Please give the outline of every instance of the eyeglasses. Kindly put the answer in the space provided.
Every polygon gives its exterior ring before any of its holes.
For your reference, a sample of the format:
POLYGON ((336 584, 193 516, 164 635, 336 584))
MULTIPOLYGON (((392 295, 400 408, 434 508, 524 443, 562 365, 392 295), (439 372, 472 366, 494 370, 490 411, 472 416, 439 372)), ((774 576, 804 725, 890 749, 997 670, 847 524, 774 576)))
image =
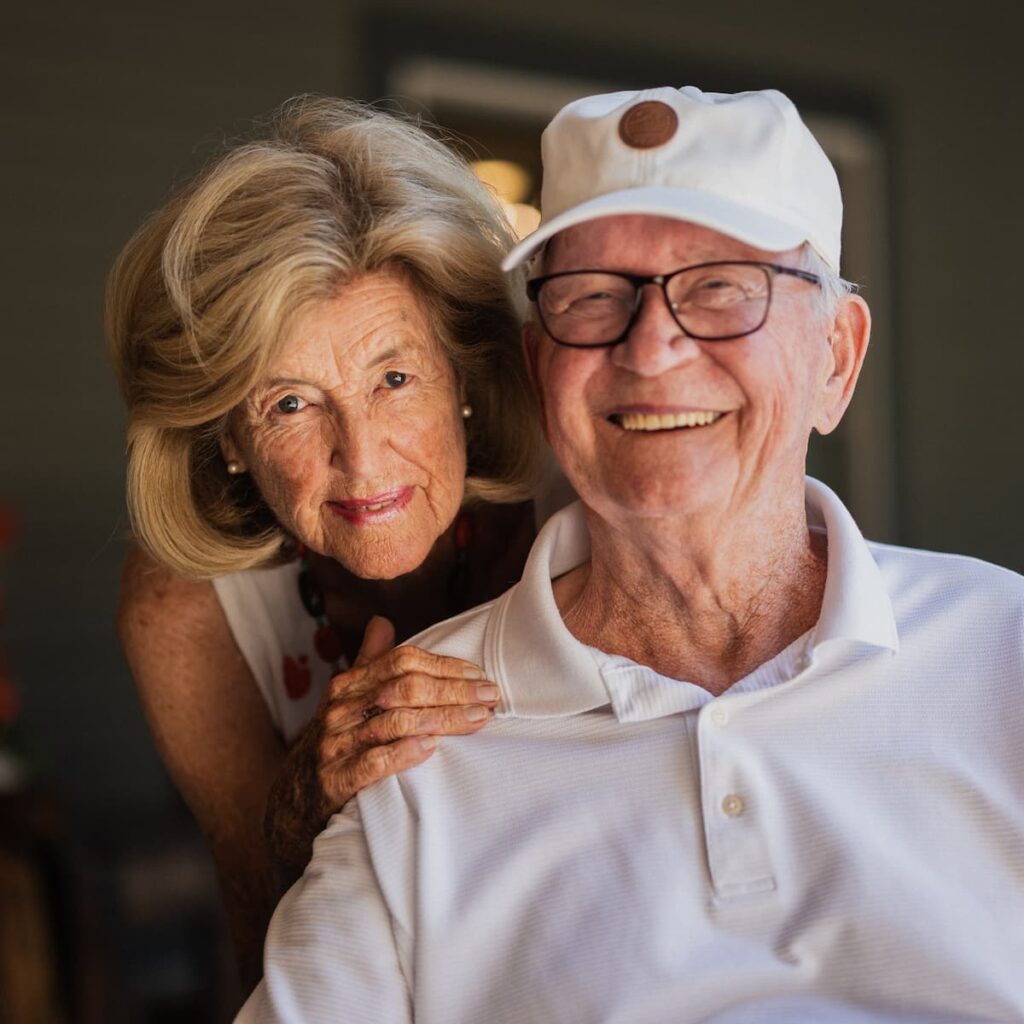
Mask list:
POLYGON ((579 348, 613 346, 625 340, 640 311, 643 287, 650 284, 658 285, 677 324, 688 336, 701 341, 723 341, 742 337, 760 329, 767 319, 771 303, 773 278, 782 274, 821 287, 821 279, 813 273, 789 267, 749 261, 717 261, 682 268, 668 274, 646 276, 595 270, 566 271, 533 279, 527 283, 527 296, 536 304, 542 324, 553 340, 562 345, 579 348))

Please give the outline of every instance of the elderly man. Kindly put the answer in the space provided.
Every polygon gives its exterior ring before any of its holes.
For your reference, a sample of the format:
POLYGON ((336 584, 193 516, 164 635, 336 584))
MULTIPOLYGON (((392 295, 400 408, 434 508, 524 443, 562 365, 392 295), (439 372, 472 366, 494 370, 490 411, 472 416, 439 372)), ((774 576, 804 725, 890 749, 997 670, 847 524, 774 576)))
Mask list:
POLYGON ((425 765, 368 789, 321 834, 307 875, 284 900, 269 933, 265 979, 243 1012, 243 1020, 382 1022, 814 1022, 1018 1020, 1024 1018, 1024 589, 1018 576, 973 560, 867 544, 835 494, 803 475, 808 434, 833 430, 852 396, 870 332, 867 306, 838 279, 841 205, 835 173, 787 99, 775 91, 726 96, 687 88, 593 97, 569 105, 545 132, 544 225, 509 257, 510 267, 540 251, 528 290, 537 312, 524 337, 549 441, 582 502, 557 515, 539 535, 522 581, 499 600, 428 631, 420 643, 482 664, 504 694, 496 719, 482 734, 445 742, 425 765))

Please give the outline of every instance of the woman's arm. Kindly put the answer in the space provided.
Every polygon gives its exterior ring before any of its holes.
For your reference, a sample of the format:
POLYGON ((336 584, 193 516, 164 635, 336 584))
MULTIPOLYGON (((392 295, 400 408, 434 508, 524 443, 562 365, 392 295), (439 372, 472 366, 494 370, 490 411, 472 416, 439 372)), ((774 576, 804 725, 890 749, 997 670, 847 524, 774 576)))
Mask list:
POLYGON ((261 977, 262 940, 278 894, 261 828, 267 796, 286 752, 273 727, 268 709, 234 640, 212 585, 182 580, 137 549, 130 552, 124 567, 118 622, 120 639, 147 719, 165 766, 208 840, 215 861, 237 954, 242 983, 248 992, 261 977))
POLYGON ((286 753, 273 727, 266 704, 234 640, 212 584, 182 580, 137 549, 130 552, 123 571, 118 632, 163 763, 206 836, 213 853, 236 948, 242 982, 248 992, 260 978, 263 936, 278 896, 310 859, 312 841, 331 815, 364 786, 429 758, 433 746, 424 737, 475 732, 487 722, 498 699, 497 687, 486 682, 477 666, 405 646, 392 649, 393 631, 385 619, 372 619, 354 667, 333 678, 313 718, 286 753))

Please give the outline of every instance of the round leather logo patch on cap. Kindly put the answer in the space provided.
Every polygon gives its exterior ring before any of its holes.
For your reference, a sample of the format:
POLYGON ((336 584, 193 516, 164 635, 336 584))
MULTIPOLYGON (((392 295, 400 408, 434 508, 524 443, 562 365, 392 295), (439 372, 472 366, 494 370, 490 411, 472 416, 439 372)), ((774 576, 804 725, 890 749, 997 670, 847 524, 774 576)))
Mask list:
POLYGON ((630 108, 620 119, 618 133, 623 142, 630 147, 641 149, 653 148, 664 144, 674 136, 678 127, 678 117, 674 109, 662 101, 643 101, 630 108))

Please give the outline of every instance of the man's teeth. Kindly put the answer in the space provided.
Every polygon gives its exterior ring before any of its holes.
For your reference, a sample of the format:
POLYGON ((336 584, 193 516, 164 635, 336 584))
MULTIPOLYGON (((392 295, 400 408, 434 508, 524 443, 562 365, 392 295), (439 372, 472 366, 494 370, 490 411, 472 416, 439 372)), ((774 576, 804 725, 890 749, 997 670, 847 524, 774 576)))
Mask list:
POLYGON ((709 425, 721 417, 725 413, 712 411, 695 411, 675 414, 645 414, 639 413, 623 414, 616 417, 622 429, 631 430, 652 431, 709 425))

